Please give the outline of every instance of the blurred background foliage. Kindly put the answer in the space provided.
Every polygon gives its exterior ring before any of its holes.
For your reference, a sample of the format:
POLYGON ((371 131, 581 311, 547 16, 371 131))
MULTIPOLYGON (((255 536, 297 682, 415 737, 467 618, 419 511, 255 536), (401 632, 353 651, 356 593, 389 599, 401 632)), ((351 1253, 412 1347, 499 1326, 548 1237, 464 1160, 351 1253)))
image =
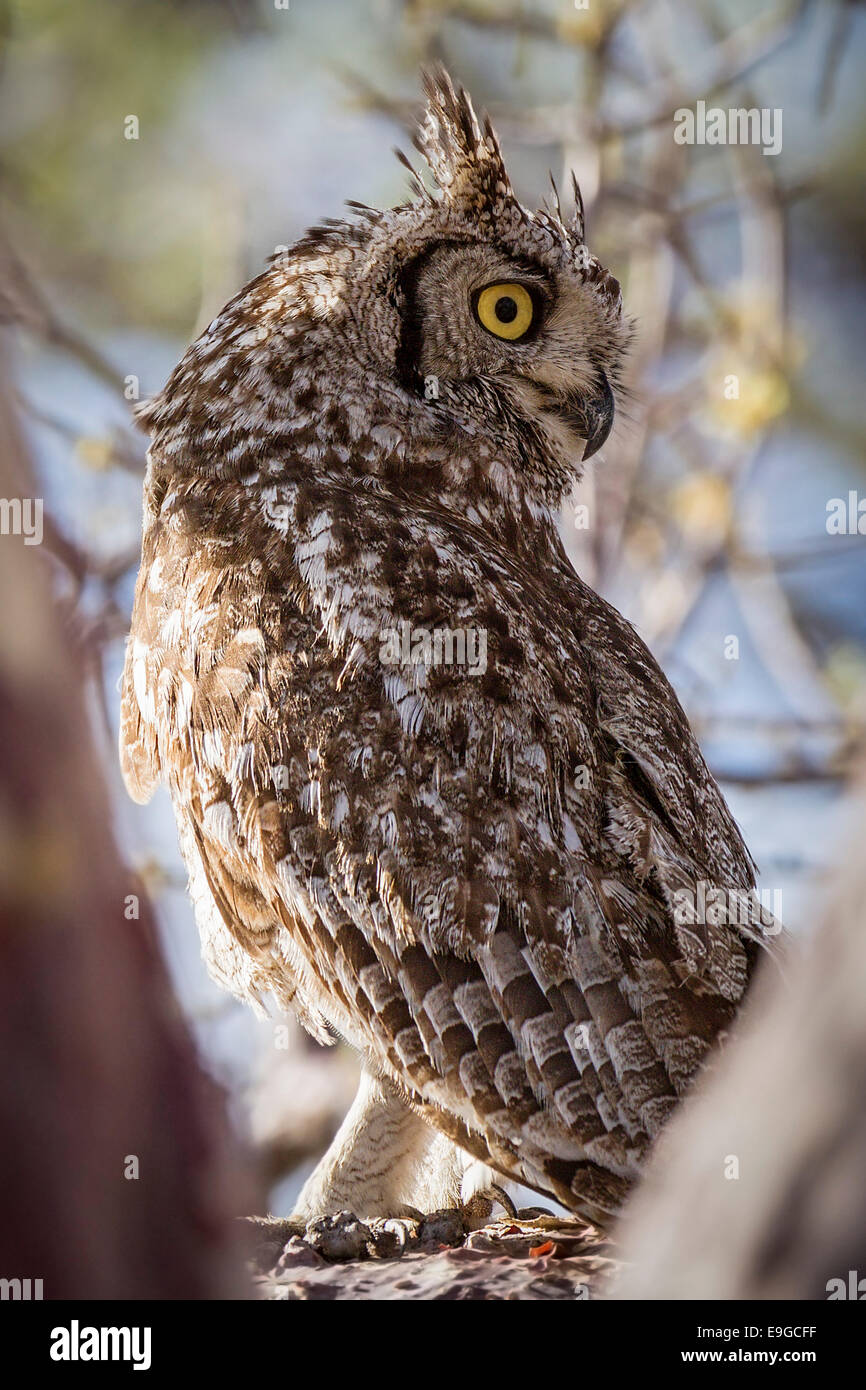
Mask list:
POLYGON ((187 0, 0 0, 0 316, 14 334, 13 369, 22 419, 40 473, 57 594, 93 673, 94 712, 116 796, 118 835, 158 903, 168 959, 207 1060, 235 1095, 239 1123, 252 1128, 281 1206, 328 1138, 354 1082, 354 1060, 256 1022, 208 983, 200 961, 166 796, 142 811, 126 803, 115 766, 116 691, 137 563, 144 439, 130 426, 130 404, 160 387, 184 347, 271 252, 324 216, 339 216, 345 197, 384 206, 405 197, 405 174, 391 155, 418 113, 419 67, 440 58, 494 116, 519 195, 533 207, 549 194, 548 169, 565 190, 573 167, 584 191, 591 247, 620 279, 636 331, 623 411, 611 440, 563 512, 563 538, 577 568, 633 620, 672 677, 760 865, 762 886, 783 891, 783 915, 795 929, 807 929, 847 813, 846 781, 862 748, 866 723, 866 534, 829 535, 826 510, 832 498, 865 497, 863 341, 866 14, 853 0, 187 0), (782 111, 783 150, 773 157, 754 146, 682 146, 674 143, 674 111, 701 101, 782 111))

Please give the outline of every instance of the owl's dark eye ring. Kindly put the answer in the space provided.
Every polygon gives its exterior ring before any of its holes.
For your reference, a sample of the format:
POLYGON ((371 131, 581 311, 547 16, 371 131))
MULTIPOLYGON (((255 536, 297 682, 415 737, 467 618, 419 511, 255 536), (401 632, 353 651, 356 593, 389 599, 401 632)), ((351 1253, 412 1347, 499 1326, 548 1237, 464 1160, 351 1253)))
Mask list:
POLYGON ((518 282, 501 281, 478 289, 473 296, 473 309, 480 326, 495 337, 510 342, 516 342, 524 338, 537 321, 539 306, 535 297, 525 285, 518 282))

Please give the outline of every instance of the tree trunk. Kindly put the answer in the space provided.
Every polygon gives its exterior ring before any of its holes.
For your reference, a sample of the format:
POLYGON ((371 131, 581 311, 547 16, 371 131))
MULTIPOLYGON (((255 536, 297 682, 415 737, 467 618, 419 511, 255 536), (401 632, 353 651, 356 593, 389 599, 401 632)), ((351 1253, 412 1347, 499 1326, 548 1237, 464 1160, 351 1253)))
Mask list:
MULTIPOLYGON (((56 611, 43 549, 16 533, 0 535, 0 578, 4 608, 0 639, 0 1187, 4 1209, 0 1229, 0 1278, 42 1281, 42 1297, 121 1298, 219 1297, 243 1292, 233 1214, 255 1202, 231 1153, 222 1095, 202 1072, 171 992, 157 943, 151 908, 113 841, 108 801, 88 723, 82 670, 56 611)), ((32 499, 35 487, 15 425, 7 390, 0 385, 0 496, 32 499)))
POLYGON ((866 1275, 866 855, 863 851, 866 817, 831 883, 814 938, 790 954, 784 979, 761 976, 733 1041, 712 1075, 663 1136, 646 1181, 637 1194, 620 1230, 627 1267, 612 1295, 625 1298, 812 1299, 852 1296, 840 1290, 866 1275))

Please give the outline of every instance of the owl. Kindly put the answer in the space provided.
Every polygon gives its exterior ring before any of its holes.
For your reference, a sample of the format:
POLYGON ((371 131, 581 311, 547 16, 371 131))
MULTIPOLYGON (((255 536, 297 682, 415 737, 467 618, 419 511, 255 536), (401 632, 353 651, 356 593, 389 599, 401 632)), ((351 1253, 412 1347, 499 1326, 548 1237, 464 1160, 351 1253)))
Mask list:
POLYGON ((567 220, 558 201, 532 212, 515 198, 494 130, 441 69, 425 77, 427 105, 415 142, 430 171, 426 180, 413 170, 410 200, 387 212, 352 203, 350 217, 314 228, 233 298, 192 346, 139 419, 152 436, 145 484, 142 555, 123 679, 121 757, 127 789, 140 802, 168 783, 207 967, 218 982, 259 1010, 293 1010, 319 1041, 346 1040, 362 1061, 361 1088, 333 1143, 302 1191, 294 1216, 308 1222, 347 1210, 368 1219, 467 1205, 503 1180, 522 1183, 602 1226, 616 1213, 660 1129, 733 1020, 771 931, 754 894, 754 866, 668 681, 629 623, 576 575, 556 526, 562 501, 611 430, 630 331, 617 282, 586 248, 580 193, 567 220))

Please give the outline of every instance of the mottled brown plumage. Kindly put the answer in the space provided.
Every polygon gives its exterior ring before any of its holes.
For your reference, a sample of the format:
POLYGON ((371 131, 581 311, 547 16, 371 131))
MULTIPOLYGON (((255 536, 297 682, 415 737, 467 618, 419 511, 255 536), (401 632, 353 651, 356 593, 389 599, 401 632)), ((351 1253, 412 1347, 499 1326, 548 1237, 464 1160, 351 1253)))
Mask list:
POLYGON ((146 800, 162 777, 171 789, 208 965, 220 982, 251 1002, 293 1006, 318 1037, 346 1036, 386 1087, 477 1158, 599 1220, 617 1207, 648 1146, 741 1001, 764 929, 756 902, 742 925, 685 923, 677 905, 700 884, 751 891, 753 865, 668 682, 630 625, 574 574, 557 535, 556 509, 580 472, 579 455, 605 439, 627 334, 617 285, 585 248, 581 206, 567 225, 557 210, 530 213, 515 200, 494 134, 441 72, 428 81, 428 111, 418 140, 438 187, 387 213, 360 208, 355 220, 315 229, 240 293, 189 350, 160 395, 140 412, 153 437, 145 491, 144 541, 123 692, 122 762, 131 795, 146 800), (383 659, 385 633, 484 632, 486 663, 383 659), (481 325, 476 296, 490 283, 532 303, 532 332, 514 343, 481 325))

